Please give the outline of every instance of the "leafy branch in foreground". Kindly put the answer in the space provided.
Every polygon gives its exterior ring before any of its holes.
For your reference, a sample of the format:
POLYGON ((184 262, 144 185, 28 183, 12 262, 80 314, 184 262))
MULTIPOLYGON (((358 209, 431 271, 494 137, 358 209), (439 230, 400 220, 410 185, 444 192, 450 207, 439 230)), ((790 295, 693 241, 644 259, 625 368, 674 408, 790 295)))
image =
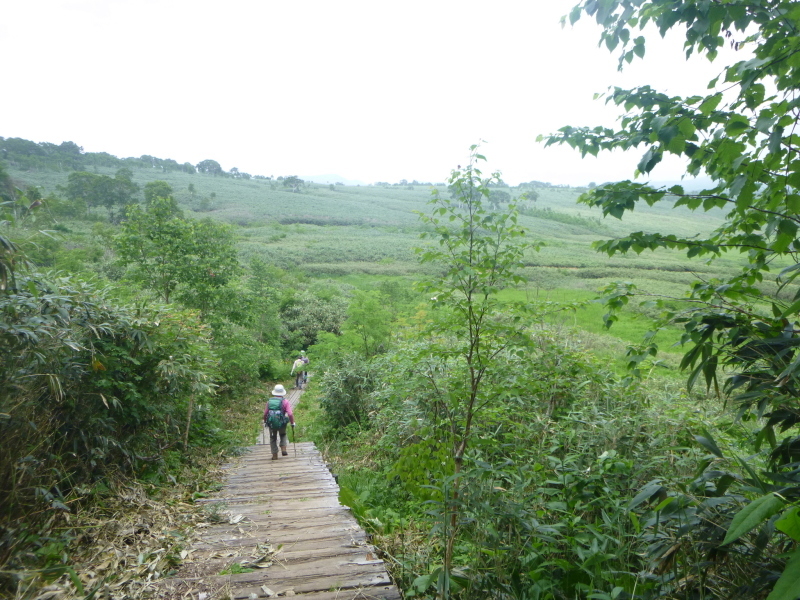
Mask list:
MULTIPOLYGON (((619 51, 620 67, 645 54, 646 37, 633 33, 654 25, 662 36, 674 28, 684 30, 686 57, 698 52, 713 61, 724 44, 742 52, 741 59, 722 68, 721 75, 709 82, 709 94, 685 97, 665 95, 647 86, 631 89, 611 88, 606 100, 625 109, 618 128, 565 127, 546 138, 546 145, 567 144, 585 155, 610 150, 643 149, 635 174, 648 176, 667 154, 687 160, 687 175, 709 175, 713 186, 695 193, 676 185, 668 189, 627 181, 604 185, 583 194, 581 201, 619 219, 643 202, 649 205, 675 197, 674 206, 727 210, 724 224, 706 238, 682 239, 666 233, 634 232, 621 239, 598 243, 597 249, 610 254, 672 248, 685 251, 688 258, 715 258, 732 251, 742 255, 742 270, 732 277, 694 281, 682 309, 666 308, 662 324, 677 323, 684 329, 682 342, 690 345, 680 366, 689 371, 689 385, 701 377, 718 390, 718 377, 725 371, 724 392, 735 400, 741 417, 763 417, 762 426, 754 438, 754 451, 770 446, 762 496, 743 510, 750 511, 748 522, 768 536, 775 512, 787 519, 797 511, 790 507, 800 501, 800 474, 797 465, 800 383, 800 291, 794 283, 800 272, 798 227, 800 207, 800 160, 797 131, 800 112, 800 4, 784 0, 709 2, 701 0, 588 0, 575 7, 569 16, 571 24, 587 14, 602 27, 601 42, 611 51, 619 51), (752 511, 753 504, 767 505, 778 510, 752 511), (770 282, 770 274, 777 269, 778 276, 770 282)), ((800 575, 800 551, 794 551, 769 600, 795 600, 798 594, 789 590, 800 575)), ((636 294, 634 286, 612 289, 607 297, 611 309, 606 324, 614 321, 614 312, 636 294)), ((651 339, 644 350, 633 351, 633 365, 658 351, 651 339)), ((739 544, 743 534, 732 537, 736 519, 722 545, 739 544)), ((756 560, 751 547, 740 550, 756 560)))

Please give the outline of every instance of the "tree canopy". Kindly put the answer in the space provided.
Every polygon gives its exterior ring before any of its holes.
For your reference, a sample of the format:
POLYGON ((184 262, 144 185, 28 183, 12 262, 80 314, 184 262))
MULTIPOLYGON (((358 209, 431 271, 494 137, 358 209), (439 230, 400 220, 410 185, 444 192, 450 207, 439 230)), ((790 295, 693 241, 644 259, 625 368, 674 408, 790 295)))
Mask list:
MULTIPOLYGON (((800 500, 800 482, 793 449, 800 443, 795 427, 800 421, 797 399, 800 395, 800 292, 794 282, 800 271, 798 227, 800 223, 800 159, 796 129, 800 115, 800 6, 797 2, 772 0, 732 0, 720 3, 703 0, 586 0, 575 7, 568 17, 571 24, 588 15, 602 27, 601 44, 619 55, 619 67, 645 56, 646 36, 655 28, 663 37, 670 29, 683 31, 686 57, 699 53, 714 61, 725 44, 735 50, 740 59, 722 66, 720 76, 710 81, 706 92, 686 97, 668 95, 645 85, 634 89, 610 88, 605 100, 624 109, 618 127, 565 127, 546 138, 546 144, 568 144, 585 155, 616 149, 641 151, 635 174, 648 177, 667 153, 687 161, 687 175, 707 175, 714 182, 706 190, 690 191, 677 185, 667 189, 644 182, 625 181, 601 185, 583 195, 581 201, 619 219, 640 203, 668 202, 694 210, 726 210, 725 223, 707 237, 683 238, 667 232, 636 232, 622 238, 597 243, 598 250, 611 254, 670 248, 684 251, 687 257, 713 260, 727 253, 738 253, 743 261, 741 271, 732 277, 695 280, 681 309, 665 308, 662 323, 683 326, 683 342, 689 346, 680 365, 689 371, 689 386, 702 378, 708 386, 732 396, 741 416, 764 416, 754 450, 770 446, 770 467, 763 480, 754 473, 748 485, 766 494, 744 509, 743 514, 778 494, 788 502, 800 500), (717 381, 725 371, 726 377, 722 390, 717 381)), ((781 510, 783 502, 771 502, 774 510, 746 515, 747 527, 734 516, 722 545, 731 544, 781 510)), ((769 598, 795 599, 800 568, 800 553, 795 552, 769 598)), ((628 283, 608 289, 608 325, 615 320, 614 312, 641 291, 628 283)), ((657 351, 653 332, 643 346, 630 350, 631 363, 634 367, 657 351)))
POLYGON ((288 176, 283 179, 283 186, 291 189, 292 192, 298 193, 303 185, 305 184, 305 181, 295 175, 288 176))
POLYGON ((119 209, 135 202, 135 197, 139 191, 139 186, 132 181, 132 172, 126 168, 121 168, 116 173, 114 177, 81 171, 74 172, 69 175, 67 185, 63 189, 69 201, 84 203, 88 207, 106 206, 112 221, 117 219, 119 209))
POLYGON ((226 284, 239 270, 238 258, 234 246, 233 234, 228 226, 208 220, 197 221, 184 219, 175 213, 173 202, 170 198, 155 198, 145 210, 136 204, 127 210, 127 219, 122 226, 122 232, 117 239, 117 250, 122 264, 131 267, 135 276, 146 287, 152 290, 165 302, 170 302, 173 293, 181 286, 187 286, 186 305, 206 311, 213 302, 213 290, 226 284))

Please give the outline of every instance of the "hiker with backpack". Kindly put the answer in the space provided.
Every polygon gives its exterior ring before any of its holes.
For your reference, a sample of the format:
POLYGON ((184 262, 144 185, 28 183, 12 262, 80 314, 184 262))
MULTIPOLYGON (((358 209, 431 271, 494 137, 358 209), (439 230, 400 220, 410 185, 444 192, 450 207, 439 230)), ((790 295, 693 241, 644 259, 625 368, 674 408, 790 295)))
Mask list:
POLYGON ((303 384, 306 385, 308 378, 308 373, 307 369, 310 361, 304 351, 300 351, 300 357, 304 364, 303 367, 303 384))
POLYGON ((308 364, 308 360, 304 356, 302 352, 294 362, 290 374, 295 376, 295 389, 302 389, 304 383, 306 378, 305 371, 306 365, 308 364))
POLYGON ((287 426, 290 422, 294 429, 295 422, 292 410, 286 395, 286 390, 282 385, 278 384, 272 390, 271 395, 266 405, 263 418, 265 426, 269 428, 270 434, 270 442, 272 454, 272 460, 278 460, 278 450, 279 446, 283 456, 288 456, 287 445, 287 426), (280 444, 278 444, 278 437, 280 434, 280 444))

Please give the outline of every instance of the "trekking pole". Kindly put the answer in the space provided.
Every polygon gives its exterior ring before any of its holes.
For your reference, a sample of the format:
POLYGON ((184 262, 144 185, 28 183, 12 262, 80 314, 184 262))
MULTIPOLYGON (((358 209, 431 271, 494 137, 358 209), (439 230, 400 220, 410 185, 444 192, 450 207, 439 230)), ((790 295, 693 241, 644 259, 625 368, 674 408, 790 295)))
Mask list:
POLYGON ((295 426, 296 425, 292 424, 292 439, 294 451, 294 456, 296 459, 296 441, 295 430, 295 426))

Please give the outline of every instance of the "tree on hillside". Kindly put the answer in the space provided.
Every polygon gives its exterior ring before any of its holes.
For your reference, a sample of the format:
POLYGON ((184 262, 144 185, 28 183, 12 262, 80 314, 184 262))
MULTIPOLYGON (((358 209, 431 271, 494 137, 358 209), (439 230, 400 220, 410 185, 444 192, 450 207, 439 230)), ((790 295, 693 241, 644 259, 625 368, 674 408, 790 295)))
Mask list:
POLYGON ((139 190, 139 186, 132 181, 132 171, 127 168, 120 168, 113 177, 87 172, 72 172, 68 177, 67 186, 58 188, 64 191, 68 199, 73 202, 84 202, 90 208, 104 206, 108 209, 110 221, 117 222, 119 215, 117 211, 135 202, 135 197, 139 190))
POLYGON ((536 189, 529 188, 524 193, 520 195, 519 200, 527 201, 532 203, 536 203, 540 198, 540 194, 536 189))
POLYGON ((216 176, 225 174, 223 170, 218 162, 213 160, 208 159, 202 161, 196 165, 196 171, 200 173, 210 174, 216 176))
POLYGON ((155 180, 145 184, 143 191, 146 206, 150 205, 156 198, 172 198, 173 190, 168 182, 160 180, 155 180))
POLYGON ((228 226, 208 220, 199 221, 187 220, 175 215, 172 202, 164 198, 156 198, 145 210, 137 205, 128 208, 126 221, 122 225, 122 231, 116 240, 116 247, 122 266, 131 266, 133 276, 146 287, 154 291, 163 302, 170 302, 175 291, 183 285, 188 291, 183 297, 186 304, 206 312, 213 306, 214 290, 228 283, 240 270, 232 232, 228 226))
POLYGON ((291 189, 292 192, 298 193, 303 185, 305 184, 305 181, 299 178, 298 176, 293 175, 283 178, 283 186, 291 189))
POLYGON ((95 193, 95 183, 100 176, 96 174, 87 172, 73 172, 68 176, 67 185, 60 188, 65 194, 69 200, 74 202, 79 200, 85 202, 88 207, 92 207, 100 204, 100 200, 95 193))
POLYGON ((238 168, 234 167, 228 172, 233 178, 242 179, 250 179, 251 175, 248 173, 240 171, 238 168))
POLYGON ((488 200, 491 206, 496 209, 500 207, 500 203, 501 204, 507 203, 511 201, 511 195, 507 191, 495 189, 491 189, 488 200))
MULTIPOLYGON (((792 552, 782 577, 773 588, 768 600, 795 600, 800 579, 800 518, 792 503, 800 502, 800 473, 797 468, 800 379, 800 293, 794 280, 800 273, 800 156, 796 132, 800 114, 800 4, 787 0, 730 0, 722 3, 703 0, 586 0, 568 15, 572 23, 588 14, 602 27, 601 43, 619 54, 620 68, 645 54, 646 38, 634 32, 654 27, 663 35, 672 29, 684 32, 686 57, 698 52, 713 61, 725 44, 740 52, 739 60, 721 67, 721 74, 710 82, 706 92, 687 97, 666 95, 648 86, 631 89, 611 88, 606 101, 626 110, 617 128, 565 127, 547 138, 547 144, 568 144, 585 155, 616 149, 641 151, 635 174, 648 177, 666 154, 687 160, 687 175, 708 174, 714 185, 694 193, 677 186, 666 189, 631 181, 600 185, 581 196, 581 201, 619 219, 641 202, 650 205, 674 196, 674 206, 727 211, 724 224, 706 238, 682 238, 668 233, 637 233, 597 244, 597 249, 610 255, 668 248, 685 251, 688 258, 711 260, 731 252, 742 257, 742 271, 730 277, 694 280, 683 310, 665 310, 663 324, 676 323, 683 327, 683 342, 689 345, 680 367, 689 371, 689 386, 699 380, 731 398, 741 418, 764 417, 754 437, 756 451, 769 447, 767 472, 760 476, 751 467, 739 491, 758 492, 754 500, 737 516, 720 505, 720 518, 727 531, 725 538, 708 541, 707 552, 715 557, 733 547, 744 556, 753 556, 747 539, 751 531, 761 531, 758 547, 764 549, 775 526, 781 533, 771 542, 792 552)), ((615 320, 614 311, 640 292, 628 283, 609 290, 607 324, 615 320)), ((703 475, 704 494, 716 483, 715 495, 723 496, 733 480, 717 466, 703 475)), ((630 352, 632 366, 658 351, 653 339, 630 352)), ((682 561, 692 573, 695 556, 656 554, 655 563, 682 561)), ((751 590, 737 594, 757 596, 759 580, 773 585, 767 574, 774 565, 766 562, 751 590)), ((724 456, 709 437, 701 439, 720 460, 724 456)))
POLYGON ((0 165, 0 202, 5 202, 13 200, 15 193, 15 186, 11 177, 7 172, 1 162, 0 165))
POLYGON ((157 180, 146 183, 144 189, 145 206, 148 207, 158 198, 166 199, 171 203, 173 214, 178 217, 182 216, 182 212, 177 202, 173 196, 173 188, 166 182, 161 180, 157 180))

